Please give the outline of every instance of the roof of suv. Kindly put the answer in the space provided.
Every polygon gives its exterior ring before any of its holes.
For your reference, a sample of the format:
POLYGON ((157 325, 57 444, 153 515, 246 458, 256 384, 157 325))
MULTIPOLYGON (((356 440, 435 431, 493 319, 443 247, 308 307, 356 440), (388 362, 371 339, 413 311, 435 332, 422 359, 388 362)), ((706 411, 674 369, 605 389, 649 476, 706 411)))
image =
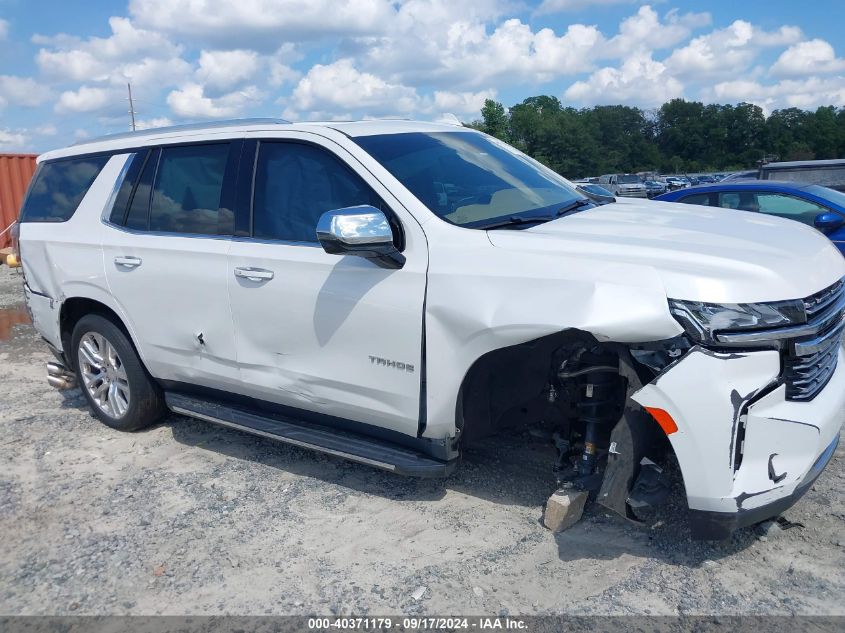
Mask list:
POLYGON ((418 132, 441 132, 461 130, 471 130, 455 124, 389 119, 383 119, 359 121, 333 121, 293 123, 280 119, 263 118, 231 120, 157 128, 109 135, 83 141, 68 147, 47 152, 39 157, 39 161, 90 153, 114 151, 165 142, 176 142, 180 139, 202 140, 204 135, 227 137, 234 133, 289 130, 294 131, 315 131, 321 129, 332 129, 351 137, 418 132))

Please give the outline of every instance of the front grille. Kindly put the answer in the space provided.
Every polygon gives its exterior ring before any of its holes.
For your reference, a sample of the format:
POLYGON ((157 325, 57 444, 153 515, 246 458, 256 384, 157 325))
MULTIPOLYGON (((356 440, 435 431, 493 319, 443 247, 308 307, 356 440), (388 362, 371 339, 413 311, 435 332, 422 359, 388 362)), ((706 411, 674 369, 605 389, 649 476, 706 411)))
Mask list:
POLYGON ((840 281, 826 289, 804 300, 805 309, 809 320, 813 320, 837 303, 842 297, 845 292, 845 282, 840 281))
POLYGON ((826 327, 819 332, 811 341, 799 340, 792 341, 785 352, 783 377, 786 385, 786 396, 788 400, 799 401, 813 400, 828 383, 836 370, 844 323, 843 296, 845 296, 845 283, 841 280, 832 286, 803 300, 809 323, 827 323, 826 327), (809 349, 809 353, 798 355, 795 350, 802 351, 802 345, 809 349))

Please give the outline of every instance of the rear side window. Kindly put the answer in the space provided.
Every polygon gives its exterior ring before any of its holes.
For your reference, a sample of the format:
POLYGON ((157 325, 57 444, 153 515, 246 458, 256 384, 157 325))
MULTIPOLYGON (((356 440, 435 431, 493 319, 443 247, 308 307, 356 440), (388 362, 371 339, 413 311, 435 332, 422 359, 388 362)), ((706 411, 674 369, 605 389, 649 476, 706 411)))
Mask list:
POLYGON ((702 194, 691 195, 683 198, 679 201, 685 204, 699 205, 703 205, 707 206, 710 202, 710 198, 709 194, 706 193, 702 194))
POLYGON ((162 148, 152 194, 149 222, 149 231, 213 235, 230 231, 234 218, 232 208, 223 208, 221 203, 230 144, 214 144, 171 147, 162 148))
POLYGON ((64 222, 71 218, 92 184, 111 156, 101 155, 55 161, 41 164, 34 178, 21 212, 21 222, 64 222))
POLYGON ((122 183, 120 184, 110 216, 110 221, 114 224, 122 225, 125 224, 127 210, 137 185, 138 178, 144 166, 149 151, 140 152, 132 154, 129 158, 129 164, 125 171, 125 175, 122 183))

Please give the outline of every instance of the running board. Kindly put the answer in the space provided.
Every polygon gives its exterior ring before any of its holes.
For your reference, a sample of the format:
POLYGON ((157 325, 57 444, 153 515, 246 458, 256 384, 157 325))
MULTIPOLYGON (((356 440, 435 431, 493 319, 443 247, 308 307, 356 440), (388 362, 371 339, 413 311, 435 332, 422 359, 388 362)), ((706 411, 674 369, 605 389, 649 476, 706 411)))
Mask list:
POLYGON ((287 417, 266 414, 173 392, 165 392, 166 405, 174 412, 245 432, 320 452, 407 476, 430 478, 447 477, 456 467, 456 460, 445 462, 437 460, 416 451, 362 435, 298 421, 287 417))

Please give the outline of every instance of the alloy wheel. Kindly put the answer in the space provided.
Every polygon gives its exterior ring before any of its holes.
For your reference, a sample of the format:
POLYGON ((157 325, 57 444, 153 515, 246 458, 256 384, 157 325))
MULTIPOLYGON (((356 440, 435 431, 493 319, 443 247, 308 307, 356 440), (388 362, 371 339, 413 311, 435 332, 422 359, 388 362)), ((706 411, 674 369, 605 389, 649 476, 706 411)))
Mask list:
POLYGON ((116 349, 102 334, 95 332, 88 332, 80 339, 78 351, 79 368, 83 385, 94 402, 100 410, 113 418, 118 419, 124 416, 129 408, 130 398, 130 389, 125 369, 116 349))

